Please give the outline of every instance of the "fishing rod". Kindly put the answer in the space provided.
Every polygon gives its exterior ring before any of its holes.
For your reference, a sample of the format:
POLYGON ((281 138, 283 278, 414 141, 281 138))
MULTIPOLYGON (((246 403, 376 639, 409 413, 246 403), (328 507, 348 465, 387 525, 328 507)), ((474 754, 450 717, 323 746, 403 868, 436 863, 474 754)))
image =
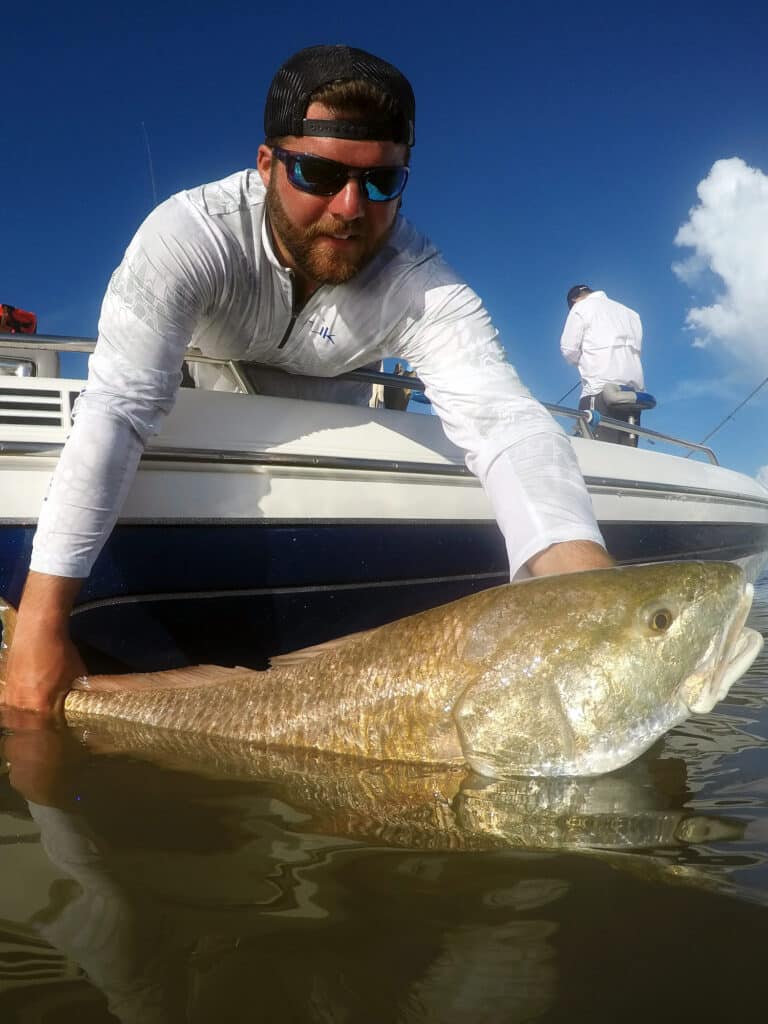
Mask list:
POLYGON ((580 385, 581 381, 577 381, 555 404, 559 405, 580 385))
POLYGON ((766 377, 750 394, 733 409, 731 413, 727 416, 711 431, 704 437, 700 443, 703 444, 717 432, 727 421, 734 417, 737 412, 768 383, 768 377, 766 377))

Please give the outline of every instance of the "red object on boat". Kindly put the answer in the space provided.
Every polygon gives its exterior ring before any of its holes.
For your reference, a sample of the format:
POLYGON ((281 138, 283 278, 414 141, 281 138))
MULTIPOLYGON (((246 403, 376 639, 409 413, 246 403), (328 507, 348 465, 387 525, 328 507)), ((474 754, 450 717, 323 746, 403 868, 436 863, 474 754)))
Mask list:
POLYGON ((10 333, 35 334, 37 329, 37 317, 35 313, 23 310, 8 304, 0 303, 0 333, 10 333))

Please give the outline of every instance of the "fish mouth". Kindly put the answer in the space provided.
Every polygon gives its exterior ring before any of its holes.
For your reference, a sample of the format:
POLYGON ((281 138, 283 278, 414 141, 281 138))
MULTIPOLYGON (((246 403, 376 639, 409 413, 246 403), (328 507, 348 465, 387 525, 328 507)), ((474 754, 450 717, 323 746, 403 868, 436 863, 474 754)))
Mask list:
POLYGON ((723 635, 721 642, 702 668, 702 675, 709 669, 712 681, 701 689, 696 698, 686 705, 692 713, 707 713, 727 695, 732 685, 749 669, 764 645, 764 639, 760 633, 744 625, 752 604, 754 588, 751 583, 745 583, 742 598, 734 614, 730 625, 723 635))
POLYGON ((752 628, 743 628, 733 644, 734 648, 732 656, 720 665, 715 683, 716 690, 715 703, 725 697, 733 684, 737 680, 749 669, 764 645, 764 640, 761 634, 752 628))

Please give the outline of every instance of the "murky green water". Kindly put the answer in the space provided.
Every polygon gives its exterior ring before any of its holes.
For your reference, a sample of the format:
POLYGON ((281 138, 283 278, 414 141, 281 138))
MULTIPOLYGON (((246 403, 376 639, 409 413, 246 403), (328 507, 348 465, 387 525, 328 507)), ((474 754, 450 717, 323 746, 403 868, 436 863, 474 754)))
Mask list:
MULTIPOLYGON (((24 773, 12 777, 4 761, 0 778, 0 1019, 4 1024, 78 1022, 374 1022, 505 1022, 730 1021, 762 1018, 768 938, 768 656, 766 652, 714 712, 688 722, 627 770, 600 779, 496 783, 419 770, 399 774, 368 765, 351 772, 317 760, 273 765, 273 780, 217 777, 86 749, 68 734, 27 736, 24 773)), ((768 636, 768 576, 757 589, 751 624, 768 636)))

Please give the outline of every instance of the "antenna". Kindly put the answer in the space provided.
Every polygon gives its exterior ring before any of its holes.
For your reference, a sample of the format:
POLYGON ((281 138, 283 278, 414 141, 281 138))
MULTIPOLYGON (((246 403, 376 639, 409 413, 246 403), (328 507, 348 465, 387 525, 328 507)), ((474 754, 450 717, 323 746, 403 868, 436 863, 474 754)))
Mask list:
POLYGON ((147 153, 148 165, 149 169, 153 200, 153 206, 157 206, 158 202, 156 184, 149 138, 144 121, 142 121, 141 126, 144 137, 147 153))

